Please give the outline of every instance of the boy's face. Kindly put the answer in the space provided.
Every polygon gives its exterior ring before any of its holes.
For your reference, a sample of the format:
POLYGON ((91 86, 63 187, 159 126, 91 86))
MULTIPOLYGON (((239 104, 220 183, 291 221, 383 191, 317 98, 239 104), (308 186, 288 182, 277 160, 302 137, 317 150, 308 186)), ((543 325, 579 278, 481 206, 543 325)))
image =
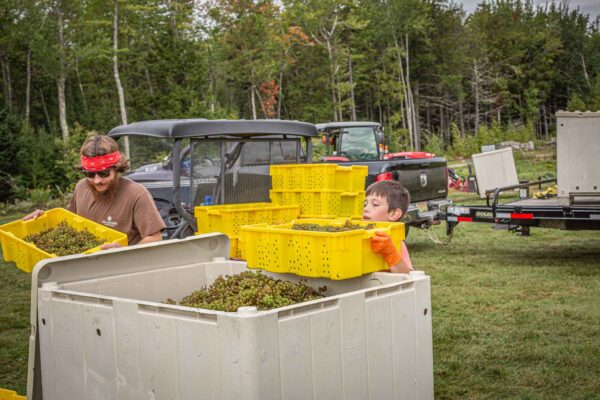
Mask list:
POLYGON ((402 212, 400 208, 389 210, 388 200, 372 193, 371 195, 367 196, 364 203, 363 212, 363 220, 366 220, 382 222, 391 222, 398 221, 402 216, 402 212))

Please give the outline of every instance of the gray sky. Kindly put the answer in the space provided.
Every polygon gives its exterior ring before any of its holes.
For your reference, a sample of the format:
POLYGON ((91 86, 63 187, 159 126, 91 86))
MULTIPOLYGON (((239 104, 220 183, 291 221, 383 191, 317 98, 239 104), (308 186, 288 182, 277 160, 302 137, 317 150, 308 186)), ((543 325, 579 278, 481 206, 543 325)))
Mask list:
MULTIPOLYGON (((589 14, 592 21, 596 16, 600 15, 600 0, 569 0, 569 9, 575 9, 579 6, 580 11, 585 14, 589 14)), ((457 2, 462 3, 465 10, 468 14, 474 11, 478 3, 484 2, 482 0, 457 0, 457 2)), ((533 0, 534 5, 547 3, 547 0, 533 0)))

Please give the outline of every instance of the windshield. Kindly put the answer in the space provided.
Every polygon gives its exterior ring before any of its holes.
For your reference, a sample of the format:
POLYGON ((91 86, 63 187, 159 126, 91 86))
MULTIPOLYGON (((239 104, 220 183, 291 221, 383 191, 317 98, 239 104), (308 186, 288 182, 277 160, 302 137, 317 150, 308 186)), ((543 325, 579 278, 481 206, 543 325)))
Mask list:
POLYGON ((372 127, 351 127, 342 129, 341 134, 341 146, 339 155, 347 158, 352 161, 365 160, 373 160, 377 159, 377 146, 374 131, 372 127))
MULTIPOLYGON (((130 165, 132 169, 135 169, 148 164, 162 162, 165 158, 165 157, 170 155, 172 151, 172 140, 160 138, 137 136, 129 136, 130 160, 130 165)), ((123 142, 121 138, 121 147, 123 142)))
MULTIPOLYGON (((165 138, 146 137, 138 136, 129 136, 130 156, 130 162, 131 170, 133 171, 139 168, 144 168, 147 172, 157 170, 159 167, 150 164, 162 163, 164 168, 168 169, 172 169, 172 162, 173 140, 165 138)), ((181 146, 182 148, 181 156, 182 160, 182 174, 188 176, 190 167, 189 139, 184 139, 181 146)))

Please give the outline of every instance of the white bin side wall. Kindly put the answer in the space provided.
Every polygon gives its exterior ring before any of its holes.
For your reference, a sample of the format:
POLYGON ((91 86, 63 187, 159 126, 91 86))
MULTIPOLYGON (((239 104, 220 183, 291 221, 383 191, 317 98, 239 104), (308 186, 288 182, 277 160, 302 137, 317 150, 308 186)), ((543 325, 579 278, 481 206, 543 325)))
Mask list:
POLYGON ((418 377, 417 388, 417 399, 434 399, 434 393, 433 357, 432 334, 432 315, 430 278, 423 275, 423 279, 415 280, 416 306, 415 312, 416 324, 416 339, 417 359, 417 373, 418 377))
POLYGON ((513 156, 512 148, 507 148, 499 150, 472 155, 472 159, 474 166, 479 194, 481 198, 485 198, 485 191, 505 186, 515 185, 519 183, 513 156))
POLYGON ((219 342, 218 353, 218 364, 215 364, 215 368, 220 374, 220 399, 281 399, 279 352, 277 322, 277 314, 273 313, 266 315, 249 315, 245 317, 237 317, 233 315, 218 315, 218 336, 219 342))
MULTIPOLYGON (((40 337, 44 400, 62 399, 247 399, 433 399, 433 377, 429 277, 419 277, 413 283, 369 292, 351 292, 315 305, 300 305, 284 311, 246 315, 218 313, 214 314, 173 309, 168 306, 154 307, 128 300, 66 295, 59 291, 52 297, 53 288, 39 290, 40 337)), ((373 274, 384 282, 402 277, 391 274, 373 274)))
POLYGON ((340 309, 336 307, 332 309, 326 309, 319 313, 312 315, 310 321, 311 332, 310 332, 312 351, 314 395, 316 399, 330 399, 343 398, 343 372, 340 321, 340 309))
POLYGON ((142 391, 143 398, 155 399, 179 398, 177 384, 178 376, 182 368, 178 365, 177 352, 177 340, 178 334, 176 325, 178 321, 167 316, 141 312, 138 316, 139 335, 138 339, 142 350, 139 354, 141 371, 142 391))
POLYGON ((139 353, 140 355, 140 345, 138 337, 138 306, 136 302, 126 300, 122 301, 114 301, 115 335, 116 361, 119 378, 116 385, 117 394, 116 399, 123 400, 137 398, 141 397, 141 372, 139 353))
POLYGON ((221 385, 218 363, 219 355, 219 349, 218 330, 216 325, 204 324, 194 321, 180 320, 178 324, 178 356, 182 374, 187 375, 186 379, 180 379, 180 399, 218 399, 221 385), (195 378, 202 377, 202 379, 195 378))
POLYGON ((86 307, 82 307, 81 310, 83 314, 83 327, 82 331, 83 335, 85 368, 84 368, 86 387, 85 399, 97 399, 116 398, 116 393, 115 384, 117 380, 115 357, 115 347, 114 322, 112 309, 97 307, 93 309, 86 307))
POLYGON ((281 360, 281 382, 284 394, 283 399, 290 400, 313 399, 313 388, 312 355, 311 344, 311 329, 310 324, 305 317, 287 320, 279 323, 280 335, 279 347, 281 352, 280 356, 281 360))
POLYGON ((593 193, 600 196, 600 164, 599 160, 600 152, 600 113, 592 113, 580 115, 573 113, 571 117, 559 116, 557 122, 557 174, 558 196, 567 197, 571 194, 586 193, 593 193))
POLYGON ((359 400, 368 398, 368 369, 367 362, 366 323, 362 323, 366 320, 365 298, 363 293, 359 295, 347 296, 340 299, 340 306, 344 311, 341 317, 342 365, 344 366, 343 370, 344 392, 345 399, 359 400))

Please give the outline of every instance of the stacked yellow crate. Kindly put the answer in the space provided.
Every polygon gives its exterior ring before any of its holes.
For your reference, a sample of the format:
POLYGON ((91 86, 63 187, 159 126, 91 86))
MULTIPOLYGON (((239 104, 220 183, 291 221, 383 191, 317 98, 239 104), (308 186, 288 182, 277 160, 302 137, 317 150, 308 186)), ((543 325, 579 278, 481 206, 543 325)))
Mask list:
POLYGON ((272 179, 272 188, 270 194, 271 202, 282 205, 289 205, 296 204, 301 206, 301 218, 334 218, 338 217, 361 218, 363 205, 365 197, 365 182, 368 172, 368 166, 339 166, 335 164, 291 164, 287 165, 274 165, 269 168, 272 179))

